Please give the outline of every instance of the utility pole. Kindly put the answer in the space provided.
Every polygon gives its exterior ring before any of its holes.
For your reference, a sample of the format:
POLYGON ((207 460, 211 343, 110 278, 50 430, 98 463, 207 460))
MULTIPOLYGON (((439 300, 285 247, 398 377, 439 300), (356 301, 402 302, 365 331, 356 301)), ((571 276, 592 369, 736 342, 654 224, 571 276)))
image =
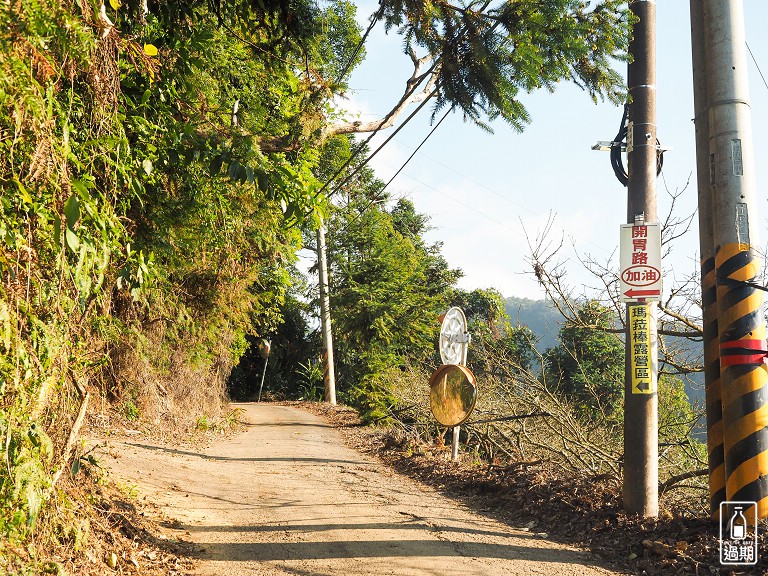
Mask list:
POLYGON ((324 373, 324 400, 334 406, 337 404, 336 397, 335 375, 329 294, 328 270, 326 253, 325 230, 322 220, 316 234, 317 244, 321 321, 324 373))
POLYGON ((756 200, 755 162, 752 145, 751 114, 748 93, 743 4, 741 0, 703 0, 709 135, 709 171, 713 197, 713 241, 715 248, 715 270, 717 297, 726 497, 728 501, 757 501, 757 517, 768 518, 768 369, 766 365, 766 334, 762 294, 755 282, 762 264, 756 249, 759 244, 757 229, 759 222, 756 200))
POLYGON ((704 369, 710 505, 710 514, 715 520, 719 515, 720 503, 726 500, 721 391, 717 296, 715 276, 715 247, 713 235, 713 199, 709 165, 709 130, 705 39, 704 28, 704 6, 701 0, 690 0, 690 11, 694 104, 694 116, 696 143, 700 254, 700 276, 701 284, 704 369))
MULTIPOLYGON (((657 165, 656 88, 656 41, 655 37, 656 5, 654 0, 631 0, 628 7, 638 19, 633 26, 633 36, 629 46, 629 52, 633 60, 628 66, 629 120, 627 142, 628 181, 627 224, 657 223, 656 191, 657 165)), ((626 343, 623 500, 625 510, 630 514, 652 517, 658 516, 658 396, 656 390, 641 394, 633 392, 633 369, 630 360, 633 353, 630 335, 632 320, 640 311, 649 328, 647 333, 653 374, 651 383, 655 387, 657 364, 657 314, 655 301, 647 303, 626 303, 626 320, 627 332, 626 343)))

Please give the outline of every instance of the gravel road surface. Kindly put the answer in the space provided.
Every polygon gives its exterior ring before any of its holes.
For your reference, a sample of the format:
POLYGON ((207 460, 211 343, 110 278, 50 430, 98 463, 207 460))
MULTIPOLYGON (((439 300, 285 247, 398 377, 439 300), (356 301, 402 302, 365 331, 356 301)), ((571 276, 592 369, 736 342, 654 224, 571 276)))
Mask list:
POLYGON ((322 419, 296 408, 263 403, 235 405, 243 409, 244 430, 200 450, 152 445, 139 438, 112 440, 101 458, 113 474, 135 484, 140 495, 155 503, 168 517, 176 519, 169 534, 194 541, 203 551, 195 573, 202 576, 301 575, 429 576, 506 575, 606 575, 614 573, 596 566, 588 553, 546 539, 544 535, 518 530, 472 512, 459 503, 394 472, 373 459, 345 446, 340 434, 322 419))

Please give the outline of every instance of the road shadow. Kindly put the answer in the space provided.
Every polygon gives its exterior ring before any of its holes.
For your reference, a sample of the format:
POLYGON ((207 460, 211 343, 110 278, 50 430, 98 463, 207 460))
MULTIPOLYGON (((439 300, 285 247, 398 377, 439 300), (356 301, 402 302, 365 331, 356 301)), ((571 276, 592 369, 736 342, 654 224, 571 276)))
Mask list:
POLYGON ((488 537, 527 539, 535 539, 535 535, 522 533, 521 534, 475 528, 470 528, 465 525, 461 526, 452 526, 444 524, 435 524, 413 519, 400 522, 348 523, 295 524, 240 525, 236 526, 226 525, 184 525, 183 528, 190 533, 199 532, 224 533, 231 532, 250 533, 323 532, 337 530, 419 530, 431 532, 469 534, 488 537))
POLYGON ((461 542, 430 539, 411 539, 389 540, 379 540, 304 542, 220 543, 216 542, 199 542, 201 558, 212 561, 262 562, 351 559, 369 558, 435 558, 444 557, 519 560, 542 563, 589 565, 585 560, 584 553, 568 549, 536 548, 514 544, 474 542, 461 542))
POLYGON ((235 457, 211 455, 203 453, 155 445, 131 442, 122 442, 124 445, 142 449, 178 455, 188 456, 211 461, 256 462, 271 462, 304 463, 331 464, 370 465, 370 462, 354 460, 323 458, 319 458, 301 457, 297 458, 287 457, 235 457))

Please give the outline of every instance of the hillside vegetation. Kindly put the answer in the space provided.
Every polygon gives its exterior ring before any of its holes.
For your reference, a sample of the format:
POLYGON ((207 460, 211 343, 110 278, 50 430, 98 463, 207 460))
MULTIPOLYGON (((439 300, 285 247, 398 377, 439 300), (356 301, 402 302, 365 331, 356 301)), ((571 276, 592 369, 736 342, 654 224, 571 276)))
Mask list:
MULTIPOLYGON (((349 120, 338 107, 351 69, 364 58, 364 31, 355 20, 355 4, 344 0, 156 2, 152 1, 12 0, 0 6, 0 422, 4 466, 0 467, 0 571, 22 574, 64 570, 52 550, 76 559, 93 535, 86 518, 94 497, 83 475, 98 466, 77 440, 84 423, 105 433, 112 422, 174 436, 229 425, 228 397, 252 398, 263 366, 255 346, 262 337, 272 341, 267 397, 318 399, 321 392, 314 282, 295 268, 297 251, 308 246, 321 220, 327 225, 340 399, 358 408, 365 421, 398 425, 421 438, 443 434, 428 422, 421 391, 436 360, 437 316, 452 304, 467 311, 475 341, 470 362, 489 387, 480 413, 507 415, 528 410, 534 394, 557 419, 546 419, 527 445, 532 427, 471 429, 479 458, 542 458, 554 435, 586 434, 597 455, 571 465, 586 473, 615 470, 619 414, 614 363, 620 338, 602 329, 611 324, 610 311, 596 302, 581 303, 596 331, 565 324, 553 352, 539 358, 530 330, 506 319, 500 294, 492 289, 467 292, 455 288, 460 275, 424 237, 430 220, 405 199, 395 202, 364 161, 368 149, 354 134, 386 127, 411 103, 425 98, 433 111, 454 110, 484 129, 498 118, 521 130, 529 119, 521 100, 530 91, 573 80, 593 99, 623 100, 622 80, 609 64, 626 58, 629 25, 624 2, 500 2, 496 4, 382 1, 372 21, 402 36, 415 70, 404 74, 405 93, 386 120, 370 126, 349 120), (591 343, 574 356, 568 346, 586 339, 591 343)), ((672 379, 673 395, 664 417, 671 443, 670 466, 686 466, 699 452, 684 439, 690 415, 672 379)), ((553 461, 564 462, 581 451, 578 442, 553 461)))

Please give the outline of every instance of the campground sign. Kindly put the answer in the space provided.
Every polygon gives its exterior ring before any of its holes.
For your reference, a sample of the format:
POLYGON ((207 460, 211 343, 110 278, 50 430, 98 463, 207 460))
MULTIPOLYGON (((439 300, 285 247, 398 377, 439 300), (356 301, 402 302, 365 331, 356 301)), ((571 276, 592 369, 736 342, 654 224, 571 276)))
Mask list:
POLYGON ((638 303, 657 302, 661 300, 662 288, 661 261, 661 228, 659 223, 622 224, 620 234, 620 283, 621 301, 638 303))

